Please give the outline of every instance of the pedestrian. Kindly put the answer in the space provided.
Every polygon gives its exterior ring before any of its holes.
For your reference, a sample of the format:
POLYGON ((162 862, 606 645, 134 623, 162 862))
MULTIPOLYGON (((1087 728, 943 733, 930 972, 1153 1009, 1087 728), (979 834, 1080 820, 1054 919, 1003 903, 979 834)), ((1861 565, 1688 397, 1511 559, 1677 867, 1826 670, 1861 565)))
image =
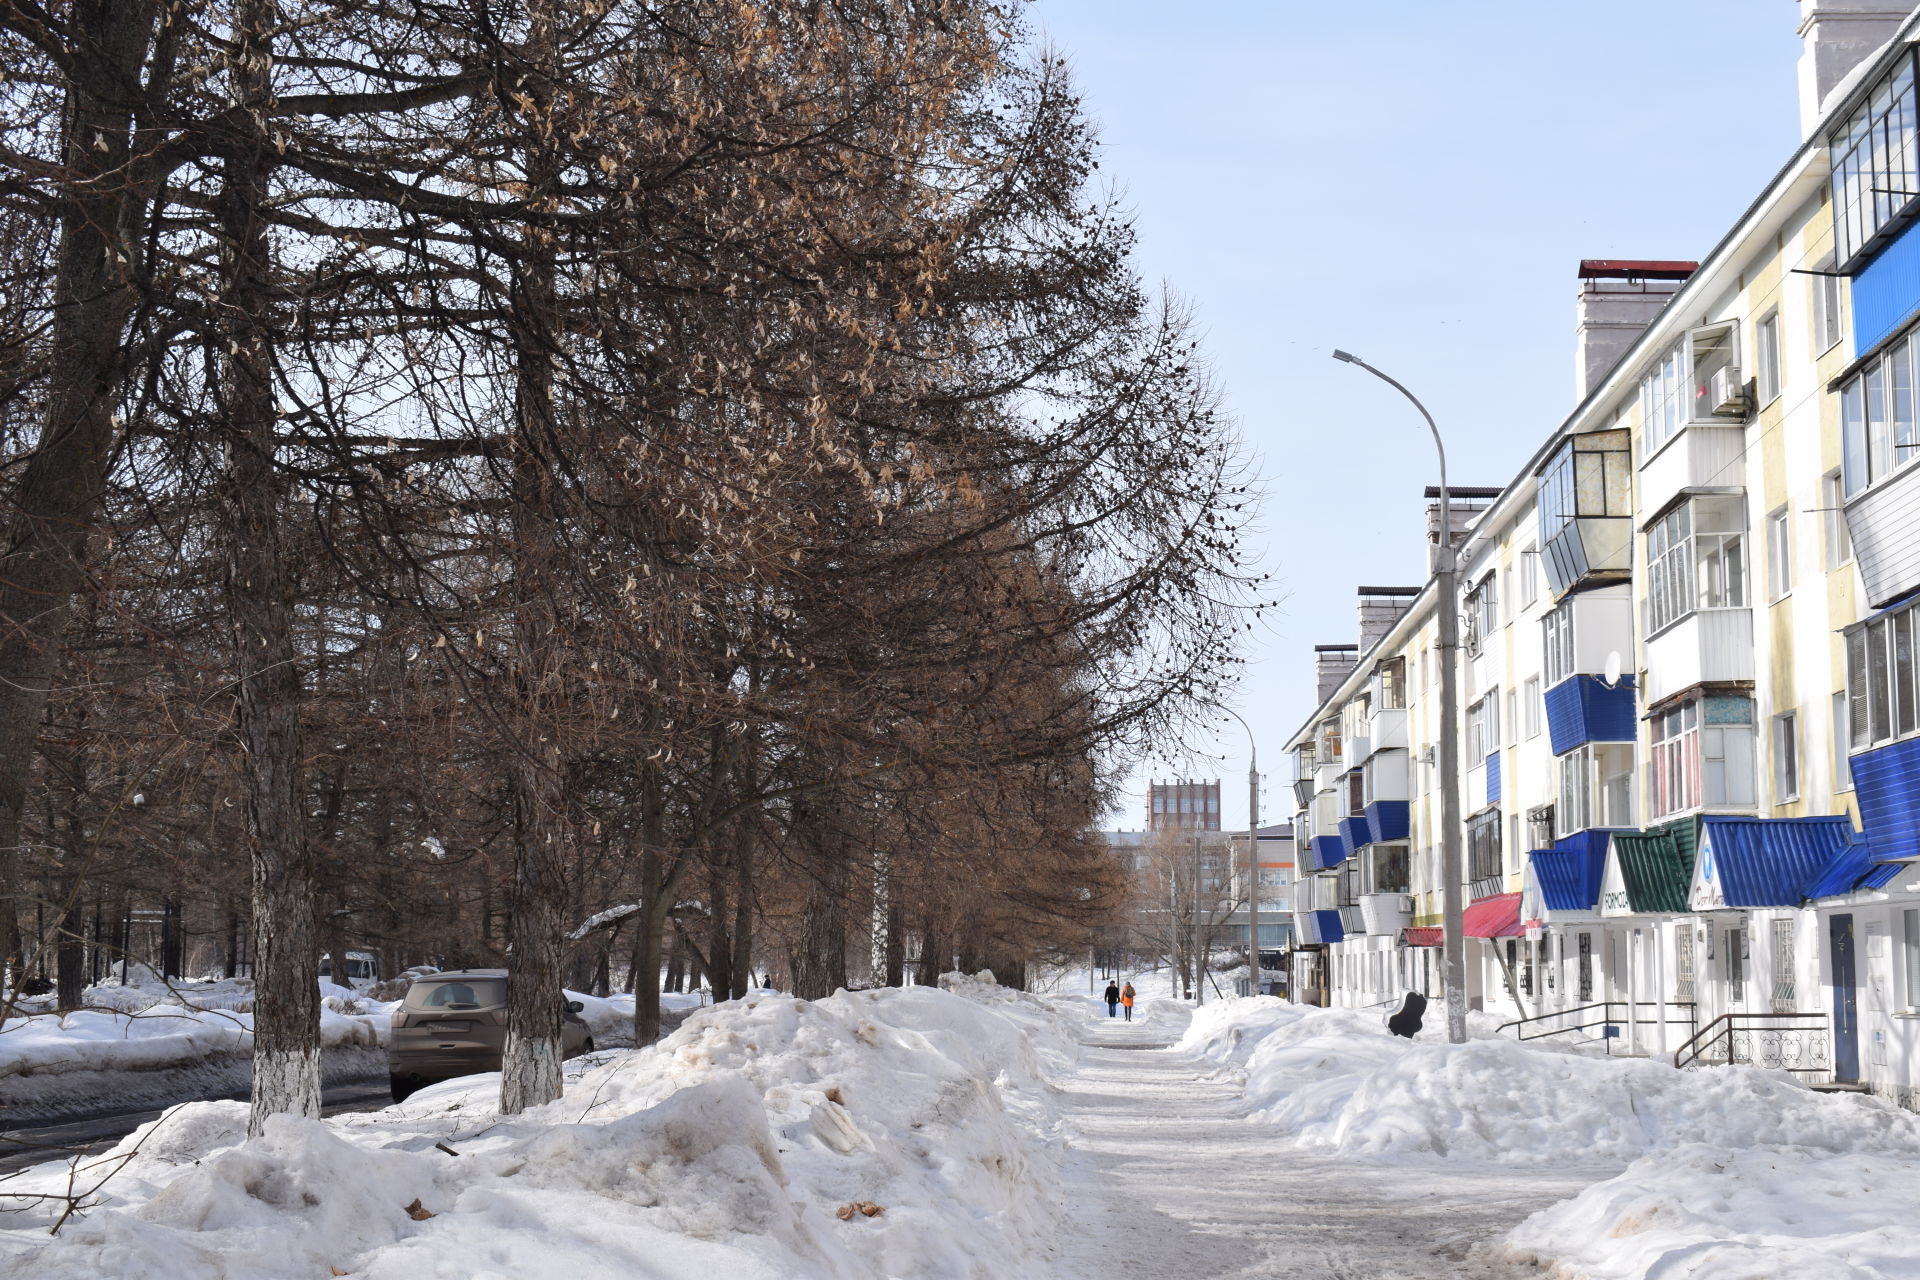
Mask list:
POLYGON ((1135 1004, 1136 994, 1135 988, 1129 980, 1122 989, 1120 993, 1120 1001, 1125 1010, 1125 1020, 1130 1022, 1135 1004))
POLYGON ((1110 1019, 1117 1015, 1118 1007, 1121 997, 1120 988, 1111 980, 1103 995, 1108 1006, 1110 1019))

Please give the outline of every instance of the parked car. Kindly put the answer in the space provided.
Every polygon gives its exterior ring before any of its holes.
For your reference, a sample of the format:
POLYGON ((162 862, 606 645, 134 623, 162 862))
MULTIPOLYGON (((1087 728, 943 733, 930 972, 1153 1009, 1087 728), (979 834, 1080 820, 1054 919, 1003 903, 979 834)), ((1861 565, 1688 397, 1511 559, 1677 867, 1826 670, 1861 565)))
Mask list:
POLYGON ((339 986, 351 988, 356 991, 363 991, 380 981, 378 955, 368 951, 350 950, 345 953, 345 977, 336 977, 333 972, 332 955, 323 955, 319 962, 319 973, 322 978, 339 986))
MULTIPOLYGON (((393 1099, 398 1103, 426 1085, 462 1076, 501 1070, 507 1029, 508 972, 503 969, 475 969, 434 973, 415 980, 393 1017, 388 1055, 393 1099)), ((595 1047, 585 1023, 577 1016, 583 1006, 577 1001, 565 1002, 562 1036, 563 1056, 568 1059, 595 1047)))

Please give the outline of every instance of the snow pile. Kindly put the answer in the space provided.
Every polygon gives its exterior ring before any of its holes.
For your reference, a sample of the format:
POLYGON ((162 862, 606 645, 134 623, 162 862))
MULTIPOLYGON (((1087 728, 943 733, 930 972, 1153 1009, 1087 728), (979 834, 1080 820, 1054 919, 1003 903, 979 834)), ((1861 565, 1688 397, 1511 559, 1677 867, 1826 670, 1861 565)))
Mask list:
POLYGON ((1655 1276, 1668 1280, 1764 1280, 1782 1276, 1820 1277, 1824 1280, 1872 1280, 1920 1275, 1920 1241, 1909 1225, 1920 1213, 1920 1151, 1908 1157, 1771 1148, 1738 1150, 1696 1144, 1638 1161, 1620 1175, 1525 1220, 1507 1236, 1509 1259, 1539 1266, 1550 1276, 1618 1280, 1655 1276))
POLYGON ((1288 1133, 1301 1147, 1345 1154, 1428 1154, 1518 1164, 1629 1160, 1692 1142, 1719 1142, 1736 1146, 1799 1145, 1824 1152, 1920 1152, 1920 1117, 1875 1099, 1817 1094, 1787 1075, 1739 1067, 1682 1072, 1654 1059, 1612 1059, 1501 1039, 1478 1039, 1452 1046, 1432 1018, 1415 1042, 1389 1035, 1375 1012, 1318 1009, 1262 998, 1231 1002, 1198 1012, 1181 1048, 1244 1072, 1246 1111, 1288 1133))
MULTIPOLYGON (((564 1099, 514 1118, 496 1114, 497 1076, 472 1077, 425 1089, 404 1105, 320 1123, 280 1118, 258 1142, 242 1143, 244 1107, 214 1102, 177 1107, 94 1163, 125 1162, 96 1207, 45 1242, 54 1207, 10 1214, 0 1235, 0 1278, 183 1275, 226 1278, 347 1274, 379 1280, 474 1276, 551 1277, 980 1277, 1024 1274, 1055 1232, 1058 1194, 1049 1075, 1076 1052, 1058 1015, 1036 999, 959 977, 933 988, 844 992, 816 1003, 768 994, 701 1010, 659 1045, 569 1062, 564 1099)), ((65 1168, 56 1164, 12 1180, 9 1193, 65 1186, 65 1168)))

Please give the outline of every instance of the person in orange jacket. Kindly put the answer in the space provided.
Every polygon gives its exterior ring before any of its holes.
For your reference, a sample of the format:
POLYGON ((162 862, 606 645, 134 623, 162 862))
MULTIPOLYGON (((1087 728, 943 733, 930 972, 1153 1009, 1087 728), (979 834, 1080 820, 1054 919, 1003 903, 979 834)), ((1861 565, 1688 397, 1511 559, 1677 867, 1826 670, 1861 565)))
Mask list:
POLYGON ((1136 994, 1135 988, 1129 980, 1123 987, 1120 994, 1120 1001, 1125 1011, 1124 1017, 1126 1021, 1130 1021, 1135 1004, 1136 994))

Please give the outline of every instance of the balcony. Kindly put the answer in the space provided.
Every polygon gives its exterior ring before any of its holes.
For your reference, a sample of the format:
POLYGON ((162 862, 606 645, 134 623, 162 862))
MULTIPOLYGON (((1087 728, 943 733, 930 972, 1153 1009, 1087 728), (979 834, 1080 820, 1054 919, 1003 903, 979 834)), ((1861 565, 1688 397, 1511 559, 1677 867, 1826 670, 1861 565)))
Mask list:
POLYGON ((1541 557, 1556 598, 1583 583, 1627 577, 1632 565, 1632 534, 1631 458, 1629 433, 1623 429, 1571 436, 1539 472, 1539 532, 1541 557))
POLYGON ((1367 751, 1355 758, 1363 761, 1372 755, 1387 750, 1404 749, 1408 746, 1407 727, 1407 713, 1405 709, 1375 710, 1368 719, 1367 751))
POLYGON ((1379 893, 1363 895, 1359 898, 1357 909, 1366 933, 1378 935, 1396 935, 1413 922, 1413 897, 1404 893, 1379 893))
POLYGON ((1685 490, 1742 484, 1745 473, 1746 432, 1742 425, 1712 425, 1696 422, 1686 426, 1641 465, 1640 510, 1651 512, 1661 509, 1685 490))
POLYGON ((1749 683, 1756 679, 1751 609, 1743 607, 1699 610, 1646 641, 1647 693, 1649 705, 1656 705, 1677 693, 1701 683, 1749 683))
POLYGON ((1845 518, 1870 605, 1877 609, 1920 588, 1920 467, 1908 467, 1871 486, 1846 503, 1845 518))
POLYGON ((1637 735, 1634 677, 1626 674, 1613 686, 1597 675, 1576 674, 1546 690, 1544 701, 1553 754, 1560 757, 1590 742, 1633 742, 1637 735))

